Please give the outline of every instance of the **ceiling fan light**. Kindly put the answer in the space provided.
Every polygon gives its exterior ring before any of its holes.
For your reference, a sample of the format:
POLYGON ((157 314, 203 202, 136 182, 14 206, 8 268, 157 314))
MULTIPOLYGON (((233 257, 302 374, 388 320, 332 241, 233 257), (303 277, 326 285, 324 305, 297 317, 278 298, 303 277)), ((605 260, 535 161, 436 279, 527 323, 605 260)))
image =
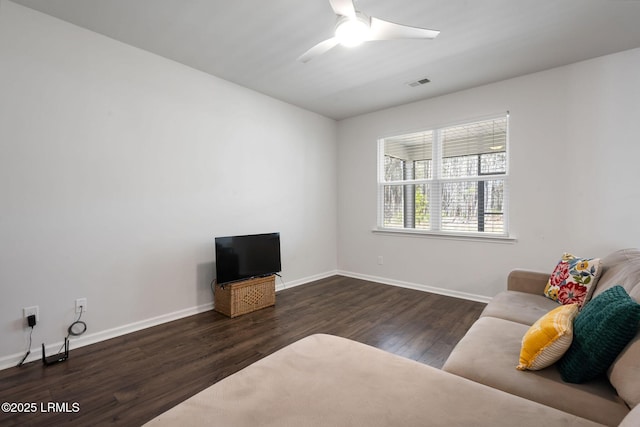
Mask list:
POLYGON ((368 23, 358 17, 354 18, 342 19, 338 24, 335 31, 335 37, 341 45, 348 47, 353 47, 360 44, 369 38, 370 27, 368 23))

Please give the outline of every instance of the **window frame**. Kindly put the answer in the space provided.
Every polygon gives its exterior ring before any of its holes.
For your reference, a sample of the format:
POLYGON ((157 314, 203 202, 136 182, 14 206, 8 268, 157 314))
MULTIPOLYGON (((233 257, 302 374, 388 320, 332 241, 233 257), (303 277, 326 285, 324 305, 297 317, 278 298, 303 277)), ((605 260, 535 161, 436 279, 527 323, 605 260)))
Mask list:
MULTIPOLYGON (((417 236, 430 236, 447 238, 510 242, 517 240, 510 234, 509 219, 509 169, 510 165, 509 156, 510 151, 509 112, 502 113, 440 126, 436 126, 416 131, 379 138, 377 146, 377 224, 373 231, 380 233, 399 234, 417 236), (504 150, 495 152, 505 154, 505 165, 504 172, 482 172, 481 161, 483 155, 491 154, 481 152, 468 154, 468 156, 477 156, 478 167, 476 175, 467 177, 454 177, 442 178, 441 170, 443 162, 442 155, 444 148, 442 134, 444 130, 486 121, 495 120, 505 118, 505 145, 504 150), (502 206, 503 228, 502 232, 478 231, 468 231, 442 230, 442 194, 440 190, 444 184, 455 182, 484 183, 494 180, 502 180, 504 187, 502 206), (391 180, 385 180, 385 141, 394 138, 432 132, 430 168, 431 172, 431 178, 391 180), (436 192, 437 196, 431 195, 428 200, 429 206, 429 228, 416 228, 415 217, 412 223, 415 227, 406 227, 406 201, 403 200, 403 227, 393 227, 385 226, 385 188, 391 186, 398 186, 402 188, 401 192, 405 194, 407 187, 412 188, 414 201, 416 192, 414 188, 419 185, 424 185, 432 192, 436 192)), ((487 213, 484 206, 480 207, 480 199, 485 197, 480 195, 479 184, 476 192, 478 199, 477 219, 484 218, 487 213)), ((416 216, 415 201, 412 206, 412 217, 416 216)), ((480 228, 484 227, 484 223, 478 222, 480 228)), ((425 160, 415 159, 411 163, 425 160)), ((402 169, 407 169, 404 163, 402 169)))

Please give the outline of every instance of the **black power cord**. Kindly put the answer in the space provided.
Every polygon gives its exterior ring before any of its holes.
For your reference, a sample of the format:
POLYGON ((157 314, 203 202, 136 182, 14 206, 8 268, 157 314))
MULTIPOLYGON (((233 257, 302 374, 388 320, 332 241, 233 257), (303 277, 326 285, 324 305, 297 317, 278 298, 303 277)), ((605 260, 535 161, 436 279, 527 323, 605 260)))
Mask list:
POLYGON ((21 367, 24 363, 27 358, 30 354, 30 352, 32 344, 32 337, 35 324, 35 316, 32 315, 31 317, 33 316, 33 322, 30 318, 29 321, 29 325, 31 329, 29 337, 29 346, 27 352, 17 366, 17 367, 21 367))
POLYGON ((68 333, 64 340, 64 341, 58 352, 58 353, 62 352, 62 351, 65 346, 66 341, 72 336, 79 336, 85 333, 87 329, 87 326, 85 322, 80 320, 81 319, 84 307, 80 306, 80 310, 78 318, 68 327, 67 331, 68 333))
POLYGON ((213 294, 215 295, 215 288, 216 282, 216 278, 213 278, 210 284, 211 289, 213 294))
POLYGON ((71 324, 68 328, 68 332, 67 339, 71 336, 79 336, 85 333, 87 329, 87 326, 85 322, 80 320, 84 307, 80 306, 80 312, 77 320, 71 324))
POLYGON ((282 274, 276 273, 274 273, 275 275, 279 277, 281 282, 283 286, 283 290, 287 288, 285 283, 281 275, 282 274))

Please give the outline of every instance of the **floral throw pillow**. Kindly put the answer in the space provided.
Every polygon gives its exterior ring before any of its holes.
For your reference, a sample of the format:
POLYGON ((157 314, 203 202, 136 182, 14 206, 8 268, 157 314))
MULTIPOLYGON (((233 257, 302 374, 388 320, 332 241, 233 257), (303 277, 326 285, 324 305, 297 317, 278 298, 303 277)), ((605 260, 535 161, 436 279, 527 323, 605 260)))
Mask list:
POLYGON ((569 253, 565 253, 560 261, 555 268, 549 279, 544 291, 545 296, 563 305, 576 303, 581 307, 590 299, 598 279, 601 272, 600 262, 600 258, 589 258, 591 259, 577 257, 569 253))

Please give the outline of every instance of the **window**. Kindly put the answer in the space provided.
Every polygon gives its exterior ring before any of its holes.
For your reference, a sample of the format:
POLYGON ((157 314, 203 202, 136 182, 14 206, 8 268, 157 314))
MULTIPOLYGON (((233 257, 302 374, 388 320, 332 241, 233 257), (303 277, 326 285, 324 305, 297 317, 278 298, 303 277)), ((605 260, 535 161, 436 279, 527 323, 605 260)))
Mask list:
POLYGON ((508 160, 507 154, 508 136, 508 115, 497 118, 386 138, 379 140, 379 175, 378 179, 379 209, 379 228, 393 230, 406 230, 448 234, 474 234, 484 236, 508 236, 507 202, 508 160))

